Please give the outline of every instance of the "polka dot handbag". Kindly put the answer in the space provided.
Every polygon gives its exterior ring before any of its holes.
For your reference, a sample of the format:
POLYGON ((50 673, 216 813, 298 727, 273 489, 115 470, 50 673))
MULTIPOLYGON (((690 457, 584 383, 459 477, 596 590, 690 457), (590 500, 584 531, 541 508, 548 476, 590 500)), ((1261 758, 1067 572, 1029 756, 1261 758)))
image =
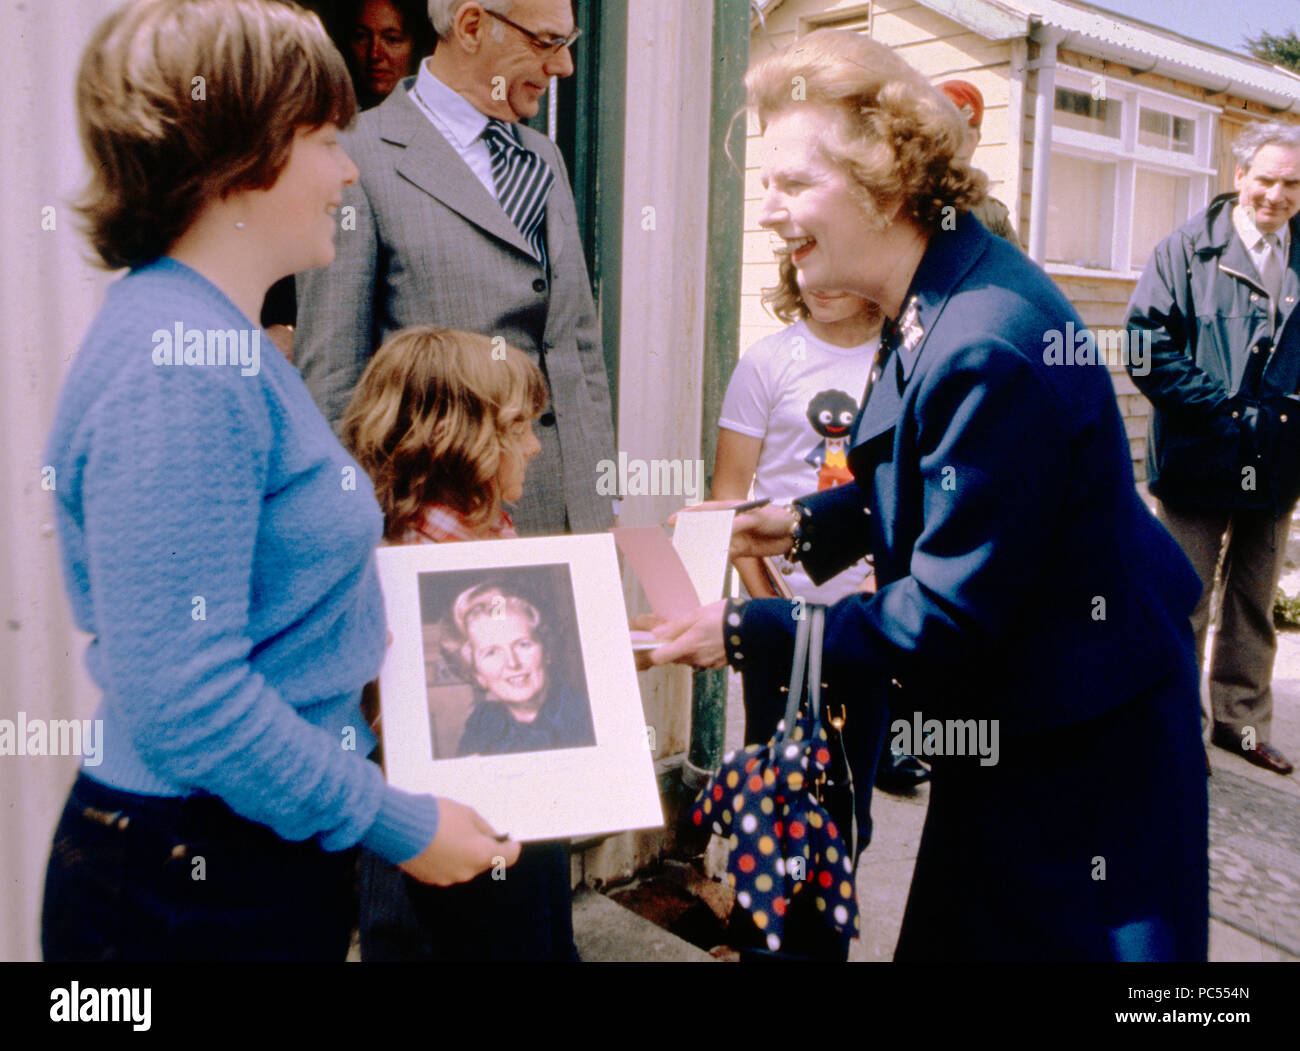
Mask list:
POLYGON ((810 605, 797 625, 789 694, 784 718, 767 745, 752 745, 725 755, 721 767, 705 786, 691 809, 690 820, 697 826, 707 825, 729 842, 728 878, 736 892, 737 903, 749 913, 773 952, 781 949, 786 911, 797 894, 812 894, 818 913, 846 942, 858 934, 859 918, 854 885, 853 856, 839 828, 818 799, 816 787, 831 767, 831 743, 821 721, 820 704, 824 607, 810 605))

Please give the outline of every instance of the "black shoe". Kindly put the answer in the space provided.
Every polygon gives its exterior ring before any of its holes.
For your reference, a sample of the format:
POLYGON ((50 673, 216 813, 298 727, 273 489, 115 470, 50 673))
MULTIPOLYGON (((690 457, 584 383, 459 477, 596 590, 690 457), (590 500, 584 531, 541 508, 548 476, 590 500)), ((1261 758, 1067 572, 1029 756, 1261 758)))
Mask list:
POLYGON ((917 786, 930 778, 930 771, 920 761, 910 754, 887 747, 882 753, 876 770, 875 785, 883 791, 895 794, 908 794, 917 786))

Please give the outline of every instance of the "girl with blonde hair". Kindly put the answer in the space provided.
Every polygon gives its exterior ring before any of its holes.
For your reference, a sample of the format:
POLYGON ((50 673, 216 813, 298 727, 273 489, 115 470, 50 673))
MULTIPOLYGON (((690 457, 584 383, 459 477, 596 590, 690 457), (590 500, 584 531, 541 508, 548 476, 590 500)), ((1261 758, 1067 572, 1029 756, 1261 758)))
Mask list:
MULTIPOLYGON (((541 448, 531 426, 548 403, 544 376, 522 351, 498 339, 425 325, 400 330, 377 350, 359 381, 343 420, 342 439, 370 475, 385 518, 385 535, 391 543, 435 543, 517 537, 505 505, 521 498, 527 465, 541 448)), ((485 874, 461 887, 432 890, 408 878, 378 856, 363 855, 361 898, 361 947, 364 960, 513 961, 574 960, 568 847, 562 842, 528 843, 507 880, 485 874)), ((482 659, 474 669, 477 637, 473 624, 480 612, 471 589, 453 617, 454 650, 465 659, 482 691, 460 746, 490 755, 537 746, 531 731, 553 726, 568 735, 590 733, 590 714, 565 691, 548 691, 535 606, 498 589, 476 598, 500 597, 502 617, 482 620, 500 630, 492 645, 511 657, 489 669, 482 659)))
POLYGON ((385 517, 385 536, 390 542, 405 543, 516 537, 504 503, 520 499, 527 463, 541 448, 531 428, 548 401, 545 380, 540 369, 515 347, 480 335, 424 325, 401 330, 379 347, 358 383, 342 424, 342 439, 369 474, 385 517))

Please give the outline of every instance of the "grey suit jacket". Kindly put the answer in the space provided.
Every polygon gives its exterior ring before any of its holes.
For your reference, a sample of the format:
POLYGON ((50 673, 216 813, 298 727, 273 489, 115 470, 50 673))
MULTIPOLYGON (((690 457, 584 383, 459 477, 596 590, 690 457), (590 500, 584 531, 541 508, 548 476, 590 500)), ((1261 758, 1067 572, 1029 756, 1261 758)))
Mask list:
POLYGON ((597 494, 598 462, 615 456, 610 396, 600 335, 567 172, 559 152, 547 138, 523 125, 516 126, 523 144, 546 159, 556 174, 546 213, 547 269, 532 256, 522 235, 452 147, 406 95, 415 78, 401 83, 383 104, 360 115, 355 127, 340 138, 360 173, 357 184, 344 189, 344 205, 355 208, 355 229, 350 229, 346 210, 333 265, 297 275, 298 317, 294 355, 305 382, 322 411, 337 431, 357 380, 375 349, 398 328, 427 323, 504 338, 543 367, 552 401, 535 428, 542 448, 529 467, 523 499, 511 509, 517 528, 524 535, 598 531, 612 524, 611 498, 597 494))

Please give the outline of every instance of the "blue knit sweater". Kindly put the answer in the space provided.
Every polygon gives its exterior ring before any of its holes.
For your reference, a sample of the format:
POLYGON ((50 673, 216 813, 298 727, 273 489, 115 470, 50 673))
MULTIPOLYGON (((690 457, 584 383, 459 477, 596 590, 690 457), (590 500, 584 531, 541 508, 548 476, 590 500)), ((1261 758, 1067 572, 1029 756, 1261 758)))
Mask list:
POLYGON ((85 773, 121 790, 152 795, 211 794, 290 841, 315 837, 325 849, 340 850, 359 843, 395 863, 412 858, 432 840, 438 819, 436 800, 391 789, 366 756, 375 743, 358 706, 361 687, 378 673, 387 633, 373 554, 383 523, 368 477, 339 444, 292 365, 222 292, 192 269, 165 257, 135 270, 111 287, 62 389, 45 462, 55 468, 56 517, 65 578, 76 623, 91 635, 87 667, 104 695, 97 716, 105 722, 102 762, 85 773))

